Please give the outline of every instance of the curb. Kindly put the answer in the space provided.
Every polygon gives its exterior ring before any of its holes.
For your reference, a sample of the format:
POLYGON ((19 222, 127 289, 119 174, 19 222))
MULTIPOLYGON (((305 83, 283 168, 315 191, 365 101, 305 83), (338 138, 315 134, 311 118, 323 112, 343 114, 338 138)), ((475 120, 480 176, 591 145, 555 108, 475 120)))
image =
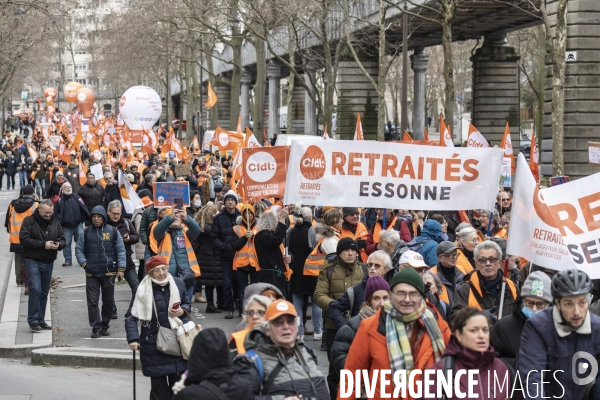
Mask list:
POLYGON ((33 351, 40 349, 47 348, 51 348, 51 343, 46 345, 15 345, 8 347, 0 347, 0 358, 25 358, 30 357, 33 351))
MULTIPOLYGON (((32 364, 48 364, 58 366, 63 366, 93 368, 132 369, 133 365, 132 351, 126 350, 105 349, 84 347, 58 347, 56 348, 38 349, 31 351, 31 360, 32 364)), ((136 354, 136 368, 141 370, 141 364, 139 358, 139 351, 136 354)))

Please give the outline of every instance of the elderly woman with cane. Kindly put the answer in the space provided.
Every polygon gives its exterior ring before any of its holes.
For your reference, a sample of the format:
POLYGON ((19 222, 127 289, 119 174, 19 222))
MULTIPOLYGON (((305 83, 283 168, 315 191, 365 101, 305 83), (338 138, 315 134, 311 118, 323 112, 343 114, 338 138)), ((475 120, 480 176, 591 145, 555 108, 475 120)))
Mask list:
POLYGON ((146 276, 140 283, 125 318, 125 326, 130 349, 135 352, 139 349, 143 375, 151 378, 151 385, 150 400, 169 400, 172 396, 171 388, 179 380, 181 375, 186 369, 186 362, 181 355, 171 355, 159 350, 158 338, 161 333, 161 328, 169 330, 178 328, 178 316, 185 324, 184 310, 189 313, 191 305, 182 280, 169 274, 169 263, 163 256, 152 256, 145 265, 146 276), (138 324, 142 327, 138 331, 138 324))

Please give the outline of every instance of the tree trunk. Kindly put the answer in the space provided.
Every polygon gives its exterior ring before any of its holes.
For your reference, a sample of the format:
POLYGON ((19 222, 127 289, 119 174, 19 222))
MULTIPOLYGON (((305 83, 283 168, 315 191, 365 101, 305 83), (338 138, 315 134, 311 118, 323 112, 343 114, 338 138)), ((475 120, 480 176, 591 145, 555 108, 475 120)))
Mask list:
POLYGON ((186 81, 187 103, 185 116, 186 122, 186 135, 185 137, 187 141, 190 141, 193 135, 193 120, 194 104, 195 94, 193 90, 192 76, 195 69, 193 64, 190 62, 186 62, 186 75, 185 79, 186 81))
POLYGON ((231 87, 230 91, 231 95, 230 100, 230 129, 235 131, 234 127, 237 127, 237 123, 240 112, 240 106, 239 102, 241 93, 241 86, 242 62, 241 58, 242 46, 242 38, 236 28, 234 31, 234 36, 231 41, 233 54, 232 75, 230 83, 231 87))
POLYGON ((556 17, 556 28, 554 39, 554 50, 552 54, 553 61, 552 94, 552 130, 553 176, 559 176, 564 175, 564 157, 563 153, 564 129, 564 85, 566 62, 564 55, 566 50, 567 32, 567 4, 568 0, 558 0, 558 7, 556 17))
POLYGON ((265 45, 263 40, 256 38, 256 48, 255 46, 257 64, 256 62, 257 73, 256 71, 256 80, 253 91, 254 105, 252 112, 253 126, 253 133, 257 140, 261 143, 263 142, 262 134, 263 124, 264 103, 265 93, 266 68, 265 57, 266 57, 265 50, 265 45))
POLYGON ((386 15, 387 7, 384 2, 384 0, 379 0, 379 19, 378 23, 379 37, 379 50, 378 57, 379 63, 377 89, 378 101, 377 135, 377 141, 384 141, 385 137, 384 131, 386 122, 386 104, 385 100, 387 68, 385 66, 389 65, 387 61, 386 52, 386 15))
MULTIPOLYGON (((454 136, 454 130, 453 119, 455 92, 454 87, 452 41, 452 26, 450 21, 445 17, 442 25, 443 31, 443 39, 442 44, 444 56, 444 77, 445 87, 444 118, 447 126, 449 126, 454 136)), ((441 131, 439 135, 444 135, 441 131)), ((460 134, 456 136, 460 139, 460 134)))
MULTIPOLYGON (((543 137, 543 121, 544 111, 545 89, 545 50, 540 50, 536 59, 537 67, 536 65, 537 74, 535 78, 536 93, 535 116, 535 128, 536 138, 540 144, 543 137)), ((540 25, 538 31, 538 38, 545 37, 545 31, 542 24, 540 25)), ((541 150, 541 147, 537 148, 541 150)))

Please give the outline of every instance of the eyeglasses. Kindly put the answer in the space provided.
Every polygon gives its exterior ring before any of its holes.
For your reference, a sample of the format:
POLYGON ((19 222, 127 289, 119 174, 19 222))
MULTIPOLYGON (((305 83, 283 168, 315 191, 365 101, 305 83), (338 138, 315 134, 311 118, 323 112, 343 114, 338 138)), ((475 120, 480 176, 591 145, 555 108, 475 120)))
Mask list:
POLYGON ((400 300, 403 300, 407 298, 407 295, 410 300, 414 301, 418 300, 421 296, 419 292, 412 292, 408 293, 402 291, 397 293, 393 292, 391 293, 395 296, 400 300))
POLYGON ((539 310, 545 309, 547 308, 549 304, 546 302, 545 301, 537 302, 527 299, 524 301, 525 306, 531 309, 533 309, 533 307, 535 307, 539 310))
POLYGON ((357 213, 350 213, 352 214, 348 214, 347 217, 357 217, 360 215, 357 213))
POLYGON ((286 316, 288 317, 283 317, 270 321, 271 325, 275 327, 283 327, 285 323, 289 326, 293 326, 297 325, 296 317, 290 316, 286 316))
POLYGON ((375 263, 369 263, 367 264, 369 268, 375 267, 374 268, 378 269, 382 267, 382 265, 375 263))
POLYGON ((441 254, 440 256, 451 258, 455 258, 458 257, 458 252, 451 252, 453 253, 445 254, 441 254))
POLYGON ((266 311, 264 310, 247 310, 246 315, 252 317, 253 317, 256 315, 262 317, 265 315, 266 311))
POLYGON ((486 264, 489 262, 490 264, 494 264, 499 261, 499 259, 494 257, 490 257, 492 258, 481 258, 476 261, 481 264, 486 264))
POLYGON ((151 273, 152 272, 161 273, 168 273, 168 267, 164 267, 160 268, 159 267, 152 269, 151 273))
POLYGON ((469 242, 474 244, 478 244, 479 243, 479 239, 475 238, 473 239, 464 239, 465 242, 469 242))

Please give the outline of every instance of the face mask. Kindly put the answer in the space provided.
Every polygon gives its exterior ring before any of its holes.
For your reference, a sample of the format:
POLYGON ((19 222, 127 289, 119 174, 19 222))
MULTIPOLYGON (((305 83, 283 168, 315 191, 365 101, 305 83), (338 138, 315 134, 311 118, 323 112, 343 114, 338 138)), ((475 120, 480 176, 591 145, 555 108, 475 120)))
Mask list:
POLYGON ((540 311, 534 311, 531 309, 525 306, 523 306, 522 311, 523 315, 528 319, 529 319, 535 315, 535 314, 540 311))
POLYGON ((201 201, 194 201, 193 205, 198 208, 199 207, 201 206, 201 201))

